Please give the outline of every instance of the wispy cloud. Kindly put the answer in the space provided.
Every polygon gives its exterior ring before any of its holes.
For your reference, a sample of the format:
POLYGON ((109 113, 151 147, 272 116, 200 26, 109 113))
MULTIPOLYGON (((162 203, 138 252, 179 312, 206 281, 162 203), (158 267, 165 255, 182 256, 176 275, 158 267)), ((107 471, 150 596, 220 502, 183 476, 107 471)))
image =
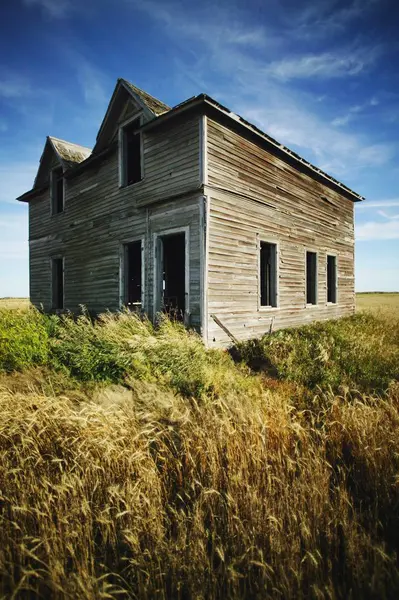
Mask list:
POLYGON ((385 240, 394 239, 399 239, 399 220, 388 220, 384 222, 372 221, 360 224, 355 227, 355 236, 357 241, 385 240))
POLYGON ((372 201, 362 202, 361 204, 357 205, 357 210, 362 209, 371 209, 382 208, 395 207, 399 207, 399 197, 398 199, 394 198, 396 199, 391 199, 376 201, 372 201))
POLYGON ((56 19, 65 18, 70 12, 72 8, 72 3, 68 0, 23 0, 24 4, 29 7, 32 6, 37 6, 43 10, 45 14, 52 18, 56 19))
POLYGON ((349 108, 347 113, 341 117, 337 117, 333 120, 331 124, 336 127, 345 126, 351 121, 358 115, 371 108, 374 108, 379 105, 378 99, 373 96, 370 100, 362 104, 356 105, 349 108))
POLYGON ((293 33, 298 37, 307 38, 323 38, 327 35, 336 35, 352 25, 354 21, 358 21, 363 19, 380 4, 381 0, 350 0, 344 3, 338 1, 340 0, 319 0, 318 2, 309 4, 298 13, 294 22, 293 33))
POLYGON ((287 58, 273 62, 268 66, 266 70, 269 75, 280 80, 285 81, 293 79, 300 79, 313 78, 326 79, 348 77, 352 77, 358 75, 372 65, 381 54, 381 47, 376 47, 372 49, 359 48, 355 49, 347 48, 343 50, 326 52, 318 54, 309 54, 297 57, 287 58))
POLYGON ((0 96, 7 99, 11 99, 20 98, 24 97, 32 92, 32 88, 29 81, 23 77, 15 73, 3 72, 0 75, 0 96))
MULTIPOLYGON (((194 48, 196 43, 205 42, 198 51, 183 54, 177 65, 180 72, 179 88, 183 89, 185 80, 188 93, 206 91, 289 147, 293 147, 320 167, 340 177, 353 176, 359 169, 386 164, 394 155, 397 148, 391 143, 369 141, 366 136, 340 130, 332 124, 324 106, 320 110, 319 93, 315 97, 296 88, 291 82, 294 78, 354 76, 374 63, 382 51, 379 46, 369 50, 359 43, 350 48, 285 59, 285 33, 280 33, 276 28, 269 30, 265 28, 255 30, 244 22, 239 23, 234 5, 217 20, 198 10, 190 13, 182 10, 179 4, 153 0, 143 3, 138 0, 126 0, 145 13, 148 17, 161 23, 165 32, 174 40, 184 41, 194 48), (238 27, 243 44, 237 44, 229 33, 238 27), (257 51, 253 47, 253 39, 257 44, 257 51), (272 60, 277 56, 283 56, 281 60, 272 60)), ((358 3, 353 3, 353 12, 358 11, 358 3)), ((336 3, 330 2, 330 11, 336 3)))

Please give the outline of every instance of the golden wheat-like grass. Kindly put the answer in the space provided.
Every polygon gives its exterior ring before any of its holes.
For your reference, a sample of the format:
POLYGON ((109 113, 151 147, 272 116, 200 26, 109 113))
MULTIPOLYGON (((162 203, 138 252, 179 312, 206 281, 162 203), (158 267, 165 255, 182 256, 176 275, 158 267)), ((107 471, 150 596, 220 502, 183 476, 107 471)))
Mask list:
POLYGON ((243 396, 233 389, 204 401, 183 398, 150 382, 130 381, 130 390, 119 386, 99 387, 84 397, 39 392, 40 385, 20 380, 19 390, 3 382, 0 391, 0 597, 9 598, 203 598, 393 598, 399 587, 396 551, 398 547, 398 505, 399 407, 398 392, 394 385, 387 399, 328 397, 318 413, 293 408, 286 386, 267 390, 256 381, 253 393, 243 396))

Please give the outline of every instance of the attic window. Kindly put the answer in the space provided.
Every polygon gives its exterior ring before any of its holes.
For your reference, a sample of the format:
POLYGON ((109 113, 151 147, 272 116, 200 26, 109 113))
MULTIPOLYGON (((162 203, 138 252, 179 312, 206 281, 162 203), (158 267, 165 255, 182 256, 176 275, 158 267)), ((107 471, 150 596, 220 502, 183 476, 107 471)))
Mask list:
POLYGON ((57 214, 63 212, 64 208, 64 183, 63 170, 61 166, 57 168, 52 170, 51 175, 51 204, 52 214, 57 214))
POLYGON ((140 118, 138 118, 121 128, 121 135, 120 139, 121 143, 121 186, 127 186, 136 183, 142 180, 142 163, 141 140, 141 133, 136 131, 140 126, 140 118))

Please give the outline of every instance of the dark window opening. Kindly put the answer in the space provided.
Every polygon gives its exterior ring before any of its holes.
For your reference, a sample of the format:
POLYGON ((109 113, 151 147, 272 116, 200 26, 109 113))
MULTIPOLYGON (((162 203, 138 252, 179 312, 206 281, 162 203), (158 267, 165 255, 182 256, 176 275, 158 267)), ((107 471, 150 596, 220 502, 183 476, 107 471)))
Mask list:
POLYGON ((131 123, 123 128, 123 152, 125 185, 129 185, 141 181, 142 177, 141 152, 141 133, 134 133, 140 126, 140 119, 136 119, 131 123))
POLYGON ((52 260, 52 304, 54 309, 64 309, 64 283, 63 262, 63 258, 56 258, 52 260))
POLYGON ((277 248, 276 244, 261 242, 260 245, 260 300, 261 306, 277 307, 277 248))
POLYGON ((175 319, 183 320, 186 306, 185 271, 186 267, 185 262, 185 233, 178 233, 161 238, 162 249, 162 265, 161 274, 162 296, 162 309, 175 319))
POLYGON ((62 167, 52 170, 52 213, 57 214, 63 212, 64 208, 64 182, 63 171, 62 167))
POLYGON ((125 262, 124 266, 125 274, 125 302, 126 306, 134 310, 140 310, 142 307, 142 250, 141 241, 136 241, 125 245, 125 262))
POLYGON ((317 255, 315 252, 311 252, 307 251, 306 254, 306 303, 314 305, 317 304, 317 255))
POLYGON ((327 257, 327 302, 336 303, 337 299, 337 280, 336 257, 329 255, 327 257))

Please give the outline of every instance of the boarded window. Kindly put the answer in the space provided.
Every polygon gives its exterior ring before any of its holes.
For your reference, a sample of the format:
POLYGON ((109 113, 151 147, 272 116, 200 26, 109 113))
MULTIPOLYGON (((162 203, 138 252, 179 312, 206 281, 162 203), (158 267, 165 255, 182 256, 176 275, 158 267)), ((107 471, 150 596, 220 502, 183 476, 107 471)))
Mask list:
POLYGON ((308 251, 306 253, 306 303, 314 305, 317 304, 317 253, 308 251))
POLYGON ((125 245, 124 279, 125 281, 125 304, 130 308, 136 310, 140 310, 142 306, 142 248, 141 241, 136 241, 125 245))
POLYGON ((136 119, 123 128, 123 156, 124 178, 124 185, 129 185, 141 181, 142 177, 141 136, 141 133, 137 133, 136 131, 140 126, 140 119, 136 119))
POLYGON ((260 300, 261 306, 266 306, 277 307, 277 248, 276 244, 261 241, 260 246, 260 300))
POLYGON ((52 214, 57 214, 63 212, 64 208, 64 182, 63 171, 62 166, 58 168, 53 170, 51 174, 51 194, 52 210, 52 214))
POLYGON ((327 302, 336 303, 337 299, 337 276, 336 261, 336 257, 328 254, 327 259, 327 302))
POLYGON ((63 258, 53 258, 52 261, 52 305, 54 309, 64 309, 64 279, 63 258))

